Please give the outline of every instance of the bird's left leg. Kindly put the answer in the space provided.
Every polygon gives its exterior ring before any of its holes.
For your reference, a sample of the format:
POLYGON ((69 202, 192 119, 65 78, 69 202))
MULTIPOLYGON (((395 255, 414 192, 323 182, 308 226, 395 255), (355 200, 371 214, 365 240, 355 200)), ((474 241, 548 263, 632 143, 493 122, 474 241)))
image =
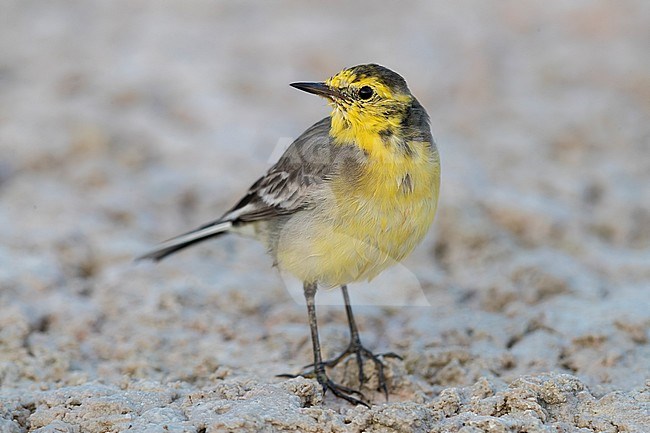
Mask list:
POLYGON ((326 366, 331 367, 335 366, 349 355, 355 355, 358 368, 359 380, 360 386, 367 381, 363 371, 363 359, 364 357, 373 361, 378 373, 378 390, 383 391, 388 400, 388 392, 384 370, 385 366, 380 357, 395 357, 401 359, 400 356, 392 352, 376 355, 362 345, 360 339, 358 328, 353 314, 347 287, 346 285, 342 285, 341 288, 345 304, 350 333, 350 342, 346 350, 335 358, 323 362, 326 366))

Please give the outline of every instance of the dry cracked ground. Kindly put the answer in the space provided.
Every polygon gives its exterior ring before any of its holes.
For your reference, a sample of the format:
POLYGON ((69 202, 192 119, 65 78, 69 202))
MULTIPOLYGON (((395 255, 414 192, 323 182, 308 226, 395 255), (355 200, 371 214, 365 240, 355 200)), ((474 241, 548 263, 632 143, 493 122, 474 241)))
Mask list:
MULTIPOLYGON (((0 432, 396 432, 650 432, 650 55, 650 5, 642 1, 602 2, 329 2, 323 5, 294 2, 7 0, 0 5, 0 432), (390 400, 375 392, 377 372, 367 363, 364 391, 374 404, 356 408, 323 393, 311 378, 277 378, 280 373, 297 373, 312 357, 305 310, 291 283, 279 277, 262 247, 246 239, 224 238, 155 264, 133 262, 133 257, 163 239, 211 219, 233 204, 290 140, 328 112, 323 102, 287 87, 291 81, 323 79, 346 66, 372 60, 401 72, 429 113, 444 165, 439 216, 425 241, 401 267, 368 285, 350 287, 364 343, 377 352, 396 351, 404 359, 386 358, 390 400)), ((321 335, 326 355, 333 356, 347 346, 346 318, 336 291, 319 292, 321 335)), ((343 384, 359 386, 353 360, 330 371, 343 384)))

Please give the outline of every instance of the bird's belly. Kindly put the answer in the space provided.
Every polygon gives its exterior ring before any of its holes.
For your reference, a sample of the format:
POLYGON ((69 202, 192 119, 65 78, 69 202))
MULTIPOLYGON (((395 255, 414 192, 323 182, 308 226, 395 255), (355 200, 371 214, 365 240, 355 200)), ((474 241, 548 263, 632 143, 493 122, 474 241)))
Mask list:
POLYGON ((335 209, 335 213, 317 210, 296 214, 284 225, 277 238, 276 259, 279 268, 292 274, 303 281, 317 282, 324 286, 333 286, 373 278, 385 269, 406 257, 425 235, 434 217, 436 205, 434 197, 419 200, 405 194, 385 200, 379 200, 375 197, 364 200, 357 199, 340 202, 335 206, 323 206, 323 209, 335 209))

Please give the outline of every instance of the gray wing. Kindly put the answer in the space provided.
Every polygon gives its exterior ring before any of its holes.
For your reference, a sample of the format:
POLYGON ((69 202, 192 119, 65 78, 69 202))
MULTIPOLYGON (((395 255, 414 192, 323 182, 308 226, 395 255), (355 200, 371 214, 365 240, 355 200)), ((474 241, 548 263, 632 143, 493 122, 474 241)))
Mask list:
POLYGON ((327 117, 312 126, 293 142, 277 163, 269 169, 265 176, 257 180, 242 199, 218 221, 231 221, 235 223, 251 222, 290 214, 309 207, 318 191, 340 167, 340 163, 358 150, 354 147, 332 145, 329 134, 331 118, 327 117))
POLYGON ((309 207, 314 201, 320 190, 345 161, 362 158, 362 152, 355 146, 345 146, 333 145, 329 136, 331 118, 327 117, 312 126, 293 142, 277 163, 269 169, 265 176, 256 181, 241 200, 220 218, 162 243, 154 249, 138 258, 143 259, 160 260, 176 252, 203 241, 226 233, 236 225, 288 215, 309 207))

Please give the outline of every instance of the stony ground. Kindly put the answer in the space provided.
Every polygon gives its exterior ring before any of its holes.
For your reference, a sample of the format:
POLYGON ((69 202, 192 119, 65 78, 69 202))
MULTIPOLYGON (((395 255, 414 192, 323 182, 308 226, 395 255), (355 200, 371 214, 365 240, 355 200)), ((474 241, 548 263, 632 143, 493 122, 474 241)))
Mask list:
MULTIPOLYGON (((0 432, 164 432, 280 431, 339 432, 650 432, 650 74, 650 7, 647 2, 368 2, 309 5, 298 2, 21 1, 6 0, 0 8, 0 432), (404 360, 387 359, 390 402, 374 391, 376 374, 368 363, 364 390, 373 402, 372 408, 354 407, 323 394, 312 379, 277 379, 276 374, 298 372, 311 356, 306 315, 294 283, 279 277, 261 247, 246 239, 224 238, 155 265, 131 260, 156 242, 218 216, 272 163, 290 140, 328 112, 323 102, 286 86, 291 81, 323 79, 346 66, 372 60, 401 72, 430 114, 443 161, 443 186, 439 215, 427 239, 403 265, 370 284, 350 288, 365 344, 375 350, 400 352, 404 360)), ((327 356, 335 355, 347 345, 345 315, 336 291, 319 293, 321 334, 327 356)), ((330 372, 337 381, 357 387, 354 363, 348 362, 330 372)))

